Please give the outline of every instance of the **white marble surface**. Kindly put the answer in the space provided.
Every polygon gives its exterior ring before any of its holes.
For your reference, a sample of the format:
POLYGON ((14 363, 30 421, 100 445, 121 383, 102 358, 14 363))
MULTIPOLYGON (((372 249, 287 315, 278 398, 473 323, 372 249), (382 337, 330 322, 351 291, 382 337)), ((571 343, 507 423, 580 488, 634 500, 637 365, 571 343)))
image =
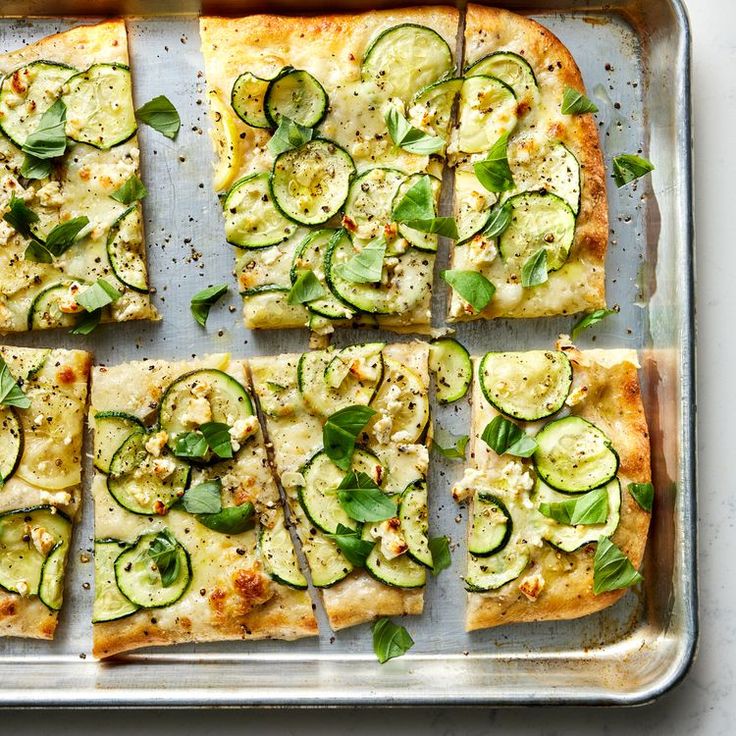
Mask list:
POLYGON ((391 733, 437 735, 508 733, 575 736, 579 734, 651 734, 715 736, 736 733, 736 692, 733 685, 736 656, 736 592, 731 581, 736 575, 736 497, 732 470, 733 440, 728 428, 735 410, 736 390, 731 380, 736 359, 736 343, 730 330, 736 313, 736 238, 731 217, 736 199, 732 182, 736 166, 736 3, 732 0, 688 0, 694 39, 693 81, 696 152, 697 295, 699 338, 699 475, 701 634, 699 656, 687 679, 676 690, 652 705, 626 710, 562 709, 509 710, 473 710, 425 709, 417 711, 258 712, 102 713, 0 713, 0 734, 34 734, 52 731, 56 734, 106 734, 148 733, 204 736, 208 734, 349 734, 357 736, 391 733))

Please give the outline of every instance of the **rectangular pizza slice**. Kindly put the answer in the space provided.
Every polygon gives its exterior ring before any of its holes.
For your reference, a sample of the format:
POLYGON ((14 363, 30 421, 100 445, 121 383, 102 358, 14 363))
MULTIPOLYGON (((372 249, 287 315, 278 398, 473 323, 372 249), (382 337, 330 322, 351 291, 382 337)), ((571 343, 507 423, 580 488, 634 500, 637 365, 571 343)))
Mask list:
POLYGON ((0 351, 0 572, 0 635, 53 639, 63 598, 65 568, 72 542, 72 526, 78 514, 81 501, 81 468, 83 429, 90 361, 89 353, 73 350, 2 347, 0 351))
POLYGON ((531 19, 506 11, 470 4, 466 16, 464 81, 461 88, 457 122, 447 152, 455 169, 455 213, 459 238, 451 253, 451 271, 479 273, 496 288, 492 298, 472 303, 471 292, 453 288, 450 296, 448 318, 453 321, 500 317, 525 318, 570 314, 605 307, 605 263, 608 221, 604 170, 595 121, 591 114, 562 113, 563 96, 568 88, 582 94, 585 90, 579 69, 567 48, 548 30, 531 19))
POLYGON ((301 574, 251 399, 243 363, 223 354, 182 362, 146 361, 93 369, 90 420, 94 427, 95 581, 93 652, 100 658, 140 647, 215 640, 271 638, 293 639, 318 633, 305 578, 301 574))
POLYGON ((428 346, 420 341, 402 344, 375 343, 249 360, 255 393, 266 420, 268 437, 273 447, 276 468, 288 498, 290 512, 311 572, 312 582, 320 591, 331 626, 336 630, 384 616, 421 613, 427 572, 433 565, 428 543, 427 475, 428 389, 428 346))
POLYGON ((120 321, 157 318, 150 302, 141 205, 131 193, 140 174, 139 155, 125 24, 119 20, 77 27, 0 55, 0 246, 0 329, 4 332, 76 326, 82 320, 120 321), (78 297, 88 289, 102 287, 115 300, 100 313, 98 300, 78 297))
POLYGON ((649 526, 652 497, 649 436, 640 393, 637 356, 632 350, 578 350, 568 342, 559 341, 556 351, 490 352, 474 360, 470 468, 452 490, 456 500, 469 500, 466 628, 472 630, 515 622, 578 618, 610 606, 624 594, 626 587, 638 581, 649 526))
POLYGON ((437 216, 442 163, 458 81, 454 79, 458 11, 446 7, 425 7, 351 15, 302 17, 258 15, 237 19, 202 17, 200 27, 216 158, 215 190, 222 196, 226 239, 236 247, 237 273, 247 327, 262 328, 308 326, 319 333, 332 332, 334 325, 362 322, 390 328, 428 329, 433 271, 439 233, 446 234, 447 220, 437 216))

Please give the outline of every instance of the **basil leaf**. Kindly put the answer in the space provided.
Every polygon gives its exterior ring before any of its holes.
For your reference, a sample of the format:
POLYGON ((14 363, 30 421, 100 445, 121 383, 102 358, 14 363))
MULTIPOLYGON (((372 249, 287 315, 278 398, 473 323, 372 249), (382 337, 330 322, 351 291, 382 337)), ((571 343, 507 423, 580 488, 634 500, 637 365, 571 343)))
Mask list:
POLYGON ((325 290, 322 286, 319 280, 311 269, 306 269, 298 272, 297 278, 289 292, 287 300, 289 304, 304 304, 320 298, 325 295, 325 290))
POLYGON ((449 546, 449 539, 445 536, 431 538, 429 541, 429 547, 433 561, 432 574, 436 576, 443 570, 451 567, 451 556, 449 546))
POLYGON ((100 277, 96 282, 79 293, 75 299, 77 303, 88 312, 92 312, 103 308, 114 302, 123 295, 106 281, 100 277))
POLYGON ((616 313, 616 310, 612 309, 598 309, 582 317, 573 327, 571 335, 573 339, 582 331, 596 324, 612 314, 616 313))
POLYGON ((43 244, 33 239, 28 245, 24 253, 24 260, 40 263, 53 263, 54 259, 51 253, 47 250, 43 244))
POLYGON ((228 424, 217 422, 208 422, 201 425, 199 429, 209 447, 219 458, 228 459, 233 457, 233 452, 230 433, 229 432, 230 428, 228 424))
POLYGON ((490 238, 497 238, 507 229, 511 221, 511 207, 508 202, 499 207, 495 207, 492 211, 489 219, 483 231, 483 235, 490 238))
POLYGON ((564 91, 561 109, 561 113, 573 115, 598 112, 597 106, 584 94, 568 86, 564 91))
POLYGON ((608 493, 605 487, 599 488, 579 496, 561 502, 543 503, 539 504, 539 510, 543 515, 560 523, 573 526, 605 523, 608 517, 609 508, 608 501, 608 493))
POLYGON ((190 304, 190 310, 196 321, 200 326, 205 327, 211 307, 229 290, 227 284, 219 284, 207 288, 199 292, 192 297, 190 304))
POLYGON ((498 415, 486 426, 480 438, 499 455, 508 454, 520 457, 530 457, 536 450, 537 444, 533 437, 526 434, 523 429, 511 421, 502 416, 498 415))
POLYGON ((22 151, 38 159, 52 159, 63 155, 66 149, 67 141, 65 132, 66 118, 66 107, 62 99, 57 99, 43 114, 36 129, 28 136, 22 147, 22 151))
POLYGON ((353 283, 378 283, 381 278, 386 247, 386 241, 382 236, 369 242, 362 250, 345 262, 336 266, 337 273, 344 279, 353 283))
POLYGON ((397 513, 397 504, 381 490, 367 474, 361 471, 350 471, 343 479, 337 489, 338 500, 345 511, 351 518, 361 522, 368 522, 381 521, 395 517, 397 513))
POLYGON ((380 618, 371 625, 374 651, 381 665, 391 659, 401 656, 414 646, 414 641, 405 628, 395 624, 387 618, 380 618))
POLYGON ((195 514, 197 521, 206 527, 218 532, 225 534, 239 534, 248 530, 255 526, 255 509, 252 503, 248 502, 244 504, 223 508, 220 512, 212 513, 195 514))
POLYGON ((639 156, 631 154, 622 154, 613 158, 613 177, 616 184, 620 188, 654 170, 654 165, 649 161, 639 156))
POLYGON ((27 179, 32 179, 36 180, 50 177, 53 169, 53 160, 49 159, 41 159, 29 154, 25 154, 20 171, 21 176, 27 179))
POLYGON ((58 225, 51 230, 46 237, 44 245, 47 250, 55 257, 59 257, 75 243, 81 231, 89 224, 89 220, 87 216, 79 216, 58 225))
POLYGON ((415 154, 428 155, 439 151, 445 146, 445 142, 441 137, 429 135, 420 129, 413 127, 408 121, 393 105, 386 113, 385 120, 390 135, 395 145, 415 154))
POLYGON ((476 271, 456 270, 446 270, 441 273, 443 279, 476 311, 482 311, 490 302, 495 292, 495 286, 484 276, 476 271))
POLYGON ((332 534, 326 534, 327 537, 336 543, 347 560, 355 567, 364 567, 366 559, 375 545, 374 541, 365 540, 361 539, 359 532, 343 525, 338 522, 336 532, 332 534))
POLYGON ((394 208, 391 217, 397 222, 407 222, 411 220, 432 219, 435 215, 434 197, 429 176, 425 174, 418 179, 406 192, 402 198, 394 208))
POLYGON ((222 510, 221 494, 222 484, 219 479, 215 479, 193 486, 186 490, 181 500, 186 512, 194 514, 209 514, 216 513, 222 510))
POLYGON ((644 483, 630 483, 628 489, 632 496, 641 508, 647 512, 651 512, 653 506, 654 494, 654 488, 651 482, 646 482, 644 483))
POLYGON ((13 376, 4 360, 0 357, 0 405, 16 407, 22 409, 28 409, 31 405, 31 400, 25 395, 13 376))
POLYGON ((287 117, 282 116, 280 120, 277 128, 268 144, 269 150, 274 157, 283 152, 297 148, 312 140, 314 132, 312 128, 302 126, 287 117))
POLYGON ((24 200, 12 193, 8 211, 3 216, 3 220, 16 230, 20 234, 26 238, 32 238, 31 225, 38 222, 39 218, 37 214, 26 205, 24 200))
POLYGON ((495 193, 507 191, 514 188, 514 182, 507 156, 508 134, 505 134, 494 143, 485 159, 477 162, 473 166, 476 176, 484 188, 495 193))
POLYGON ((600 537, 594 559, 593 572, 593 590, 595 595, 632 586, 643 579, 642 575, 634 568, 631 562, 615 544, 605 537, 600 537))
POLYGON ((101 310, 95 310, 91 312, 86 312, 81 315, 75 326, 69 330, 69 334, 78 335, 87 335, 94 331, 100 322, 102 313, 101 310))
POLYGON ((540 285, 548 280, 547 257, 547 250, 541 247, 537 252, 528 259, 523 265, 521 271, 522 287, 532 287, 540 285))
POLYGON ((178 543, 169 530, 165 529, 157 534, 155 538, 150 543, 148 551, 148 555, 156 566, 161 577, 162 586, 167 587, 174 583, 179 574, 179 564, 178 543))
POLYGON ((209 451, 209 446, 203 434, 195 431, 183 433, 177 436, 174 448, 174 454, 178 457, 194 459, 202 459, 206 457, 209 451))
POLYGON ((410 220, 405 223, 407 226, 416 230, 432 234, 435 233, 448 238, 455 240, 459 238, 456 222, 453 217, 437 217, 425 220, 410 220))
POLYGON ((165 136, 173 140, 176 136, 180 128, 181 122, 180 117, 175 107, 166 96, 160 95, 147 102, 135 112, 136 116, 140 121, 161 133, 165 136))
POLYGON ((432 442, 432 448, 448 459, 465 459, 465 452, 469 439, 468 435, 464 435, 456 436, 439 426, 435 426, 434 436, 432 442))
POLYGON ((324 451, 337 467, 345 471, 349 471, 357 437, 363 429, 375 412, 371 407, 356 405, 347 407, 337 411, 328 418, 323 428, 323 439, 324 451))
POLYGON ((123 184, 110 195, 111 198, 125 205, 128 205, 136 201, 141 200, 147 196, 147 189, 143 183, 134 172, 123 184))

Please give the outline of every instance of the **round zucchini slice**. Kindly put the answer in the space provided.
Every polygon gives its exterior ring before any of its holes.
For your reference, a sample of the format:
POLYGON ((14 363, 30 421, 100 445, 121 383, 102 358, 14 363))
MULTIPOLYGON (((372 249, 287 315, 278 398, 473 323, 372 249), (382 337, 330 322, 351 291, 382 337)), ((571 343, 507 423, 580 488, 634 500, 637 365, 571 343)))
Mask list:
POLYGON ((486 399, 500 412, 511 417, 527 421, 535 421, 552 415, 563 407, 571 388, 573 375, 572 366, 567 356, 562 351, 528 351, 503 353, 489 352, 482 359, 479 368, 480 385, 486 399))
POLYGON ((50 610, 57 611, 61 609, 63 598, 64 577, 65 565, 67 554, 67 545, 60 541, 47 556, 42 568, 38 594, 40 599, 50 610))
POLYGON ((115 275, 124 285, 139 293, 148 293, 147 270, 143 237, 141 209, 136 203, 120 215, 112 225, 109 232, 106 246, 108 258, 111 267, 115 275))
POLYGON ((396 168, 376 167, 364 171, 353 180, 344 208, 343 225, 353 236, 362 240, 371 240, 384 234, 384 229, 392 220, 392 203, 400 185, 407 176, 396 168))
POLYGON ((329 105, 328 97, 320 82, 306 70, 288 69, 269 82, 265 93, 263 107, 266 118, 272 127, 277 127, 283 116, 304 127, 313 128, 319 125, 326 115, 329 105))
POLYGON ((270 173, 260 173, 247 176, 236 182, 227 194, 224 204, 225 234, 228 242, 242 248, 261 248, 281 243, 296 231, 295 224, 282 215, 272 202, 270 187, 270 173))
POLYGON ((103 540, 95 540, 94 549, 95 581, 95 594, 92 613, 92 623, 98 623, 120 619, 130 615, 139 610, 139 606, 130 602, 120 591, 116 582, 114 565, 117 558, 122 552, 128 549, 130 545, 115 539, 105 539, 103 540))
POLYGON ((67 81, 62 99, 67 107, 66 124, 66 134, 72 140, 90 145, 103 150, 107 150, 128 140, 136 132, 137 128, 132 98, 132 85, 130 71, 127 66, 117 63, 100 63, 92 66, 83 72, 75 75, 67 81))
POLYGON ((443 404, 454 402, 465 396, 472 380, 473 371, 470 356, 466 348, 456 340, 449 338, 432 341, 429 351, 429 367, 435 377, 435 394, 438 401, 443 404))
MULTIPOLYGON (((166 556, 169 569, 173 568, 173 579, 167 582, 163 579, 158 562, 165 558, 158 555, 157 544, 163 533, 150 533, 141 536, 133 546, 123 551, 116 559, 114 565, 115 577, 119 590, 132 604, 144 608, 158 608, 172 605, 182 597, 188 588, 192 574, 189 554, 177 540, 167 552, 166 556)), ((174 539, 169 535, 167 539, 174 539)))
POLYGON ((537 449, 534 454, 534 461, 537 473, 545 483, 555 489, 570 493, 583 493, 608 483, 615 477, 618 469, 619 459, 608 437, 594 425, 581 417, 569 416, 548 422, 536 435, 537 449))
POLYGON ((447 42, 435 31, 425 26, 407 23, 390 28, 380 33, 367 49, 362 60, 361 76, 364 81, 373 83, 386 99, 398 97, 406 101, 410 100, 418 91, 452 73, 455 69, 451 50, 447 42))
POLYGON ((428 521, 427 490, 426 482, 422 481, 411 485, 405 489, 401 496, 398 508, 398 515, 400 522, 401 530, 408 547, 407 554, 416 562, 428 568, 433 570, 434 564, 429 546, 428 531, 429 526, 428 521))
POLYGON ((95 413, 94 418, 94 432, 93 455, 95 468, 106 474, 110 472, 110 464, 115 453, 132 433, 145 430, 144 424, 136 417, 128 413, 119 411, 104 411, 95 413))
POLYGON ((61 63, 43 60, 38 60, 25 65, 8 74, 3 80, 0 86, 0 129, 17 147, 22 148, 30 134, 36 131, 42 116, 61 95, 65 82, 77 73, 76 69, 61 63))
POLYGON ((516 540, 514 543, 510 543, 497 553, 489 556, 481 556, 469 555, 467 571, 465 578, 466 589, 471 592, 483 592, 497 589, 519 577, 528 565, 530 557, 527 545, 520 540, 516 540))
POLYGON ((485 56, 468 67, 465 73, 466 78, 480 75, 496 77, 513 89, 517 99, 522 100, 534 101, 538 94, 538 85, 535 73, 525 58, 513 52, 497 51, 485 56))
POLYGON ((461 90, 458 126, 458 149, 464 153, 479 153, 487 151, 503 136, 513 131, 517 123, 517 100, 512 88, 498 78, 490 76, 474 76, 466 79, 461 90))
POLYGON ((231 105, 240 119, 249 126, 261 129, 266 129, 272 127, 265 114, 264 103, 265 94, 271 80, 261 78, 249 72, 244 72, 234 82, 231 93, 231 105))
POLYGON ((259 536, 259 550, 266 572, 275 581, 296 589, 307 589, 307 581, 301 571, 290 534, 284 523, 283 516, 279 514, 275 523, 272 527, 262 527, 259 536))
POLYGON ((505 547, 510 539, 513 528, 512 518, 505 504, 495 495, 485 492, 478 492, 473 502, 473 514, 469 532, 468 545, 468 552, 479 557, 486 557, 497 553, 505 547))
POLYGON ((9 479, 16 470, 23 452, 23 429, 16 410, 12 407, 2 405, 0 409, 0 482, 3 483, 9 479))
POLYGON ((486 190, 480 183, 473 170, 458 169, 455 173, 455 210, 454 214, 458 231, 458 244, 468 240, 481 231, 487 225, 491 215, 492 207, 497 199, 497 195, 486 190))
MULTIPOLYGON (((426 582, 426 566, 417 562, 407 554, 402 554, 389 560, 381 551, 380 544, 376 544, 366 559, 365 568, 372 577, 389 586, 401 588, 418 588, 424 586, 426 582)), ((371 532, 375 525, 367 524, 363 527, 362 538, 366 540, 373 540, 374 538, 371 532)))
POLYGON ((547 250, 547 271, 553 271, 562 267, 566 261, 574 239, 575 227, 575 214, 568 204, 557 195, 543 191, 538 192, 525 192, 512 197, 506 201, 511 208, 511 222, 499 238, 499 249, 502 257, 508 266, 515 270, 520 271, 524 263, 541 249, 547 250))
MULTIPOLYGON (((420 250, 430 252, 436 252, 438 245, 438 235, 433 233, 427 233, 409 227, 404 223, 398 224, 398 232, 414 247, 420 250)), ((434 200, 434 215, 436 217, 437 205, 441 184, 441 180, 434 176, 421 173, 417 173, 405 179, 399 186, 392 202, 392 212, 408 192, 422 178, 428 175, 431 183, 434 200)))
MULTIPOLYGON (((309 535, 302 538, 302 547, 309 566, 313 585, 318 588, 330 587, 343 579, 352 572, 354 568, 335 543, 316 529, 310 531, 302 527, 301 531, 309 535)), ((304 519, 304 524, 308 523, 304 519)))
POLYGON ((447 139, 452 118, 452 110, 455 99, 459 95, 463 82, 463 78, 454 78, 436 82, 417 92, 410 105, 407 116, 409 121, 416 127, 432 135, 447 139))
MULTIPOLYGON (((28 315, 28 330, 49 329, 64 327, 74 327, 79 319, 80 314, 84 312, 83 308, 78 306, 72 311, 62 311, 62 304, 68 302, 67 298, 76 288, 77 293, 86 284, 81 281, 63 281, 51 285, 39 292, 32 301, 28 315)), ((72 307, 66 305, 66 310, 72 307)))
POLYGON ((300 147, 280 153, 275 160, 270 184, 273 201, 285 216, 298 223, 308 225, 319 225, 325 223, 341 209, 347 198, 351 179, 356 167, 348 153, 334 142, 324 139, 314 139, 300 147))

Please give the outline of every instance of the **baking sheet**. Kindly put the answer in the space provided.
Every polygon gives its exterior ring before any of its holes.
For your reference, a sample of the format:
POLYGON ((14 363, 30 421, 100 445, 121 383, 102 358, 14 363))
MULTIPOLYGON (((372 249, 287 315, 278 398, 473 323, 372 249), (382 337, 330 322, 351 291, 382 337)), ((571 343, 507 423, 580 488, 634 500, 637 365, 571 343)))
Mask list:
MULTIPOLYGON (((67 581, 66 602, 54 643, 0 638, 0 705, 126 706, 420 704, 629 703, 646 701, 670 687, 688 669, 697 639, 695 571, 693 337, 689 100, 689 37, 679 0, 613 3, 604 10, 583 1, 571 6, 562 1, 532 13, 567 44, 581 67, 589 94, 599 107, 600 132, 608 171, 613 154, 643 150, 658 166, 652 177, 618 191, 609 180, 610 242, 607 270, 608 301, 622 310, 580 338, 581 346, 628 347, 641 350, 643 391, 652 436, 656 501, 641 593, 631 592, 609 610, 577 621, 521 624, 468 634, 463 630, 465 596, 462 583, 466 513, 452 502, 448 489, 464 467, 434 455, 430 489, 432 534, 448 534, 455 545, 452 568, 427 583, 425 614, 403 620, 417 644, 408 654, 381 667, 375 663, 368 625, 299 642, 233 642, 145 650, 109 663, 96 663, 90 655, 93 563, 80 561, 93 545, 92 510, 88 492, 67 581)), ((182 129, 173 143, 145 126, 140 131, 143 177, 150 194, 144 202, 151 280, 163 322, 103 326, 84 340, 59 331, 5 337, 10 344, 88 347, 100 364, 147 358, 182 359, 196 353, 231 351, 236 357, 307 349, 307 330, 253 333, 243 328, 232 274, 233 254, 224 240, 219 205, 210 185, 212 164, 195 6, 163 3, 144 7, 125 5, 128 13, 155 13, 128 19, 136 105, 162 93, 169 97, 182 115, 182 129), (231 285, 230 297, 213 309, 205 332, 189 317, 189 297, 205 286, 223 281, 231 285)), ((475 353, 490 349, 548 347, 560 332, 569 332, 574 318, 459 324, 456 336, 475 353)), ((0 51, 8 50, 92 18, 0 18, 0 51)), ((435 421, 448 429, 466 433, 469 414, 465 401, 454 407, 435 408, 435 421)), ((38 4, 39 12, 84 15, 85 5, 67 2, 38 4)), ((335 345, 376 338, 374 330, 336 332, 335 345)), ((443 325, 445 288, 439 287, 434 299, 434 325, 443 325)), ((28 3, 5 0, 3 13, 29 13, 28 3)), ((308 4, 270 2, 269 9, 296 12, 308 4)), ((512 9, 526 10, 523 1, 505 4, 512 9)), ((446 261, 446 248, 439 257, 438 272, 446 261)), ((112 9, 89 2, 96 12, 112 9)))

